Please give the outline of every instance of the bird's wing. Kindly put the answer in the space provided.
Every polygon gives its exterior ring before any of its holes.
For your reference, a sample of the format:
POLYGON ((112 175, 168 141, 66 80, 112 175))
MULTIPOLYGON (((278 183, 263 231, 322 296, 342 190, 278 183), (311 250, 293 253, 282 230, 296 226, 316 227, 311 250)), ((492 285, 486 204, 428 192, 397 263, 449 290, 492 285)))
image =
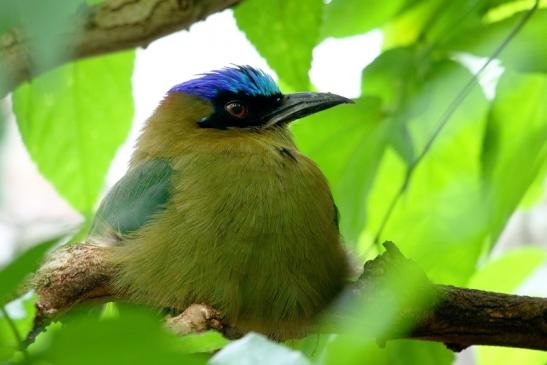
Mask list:
POLYGON ((153 215, 162 209, 169 199, 170 193, 169 189, 172 170, 168 160, 157 159, 144 162, 128 171, 112 188, 101 203, 92 224, 89 236, 89 240, 104 243, 112 243, 121 240, 123 236, 137 230, 149 221, 153 215))

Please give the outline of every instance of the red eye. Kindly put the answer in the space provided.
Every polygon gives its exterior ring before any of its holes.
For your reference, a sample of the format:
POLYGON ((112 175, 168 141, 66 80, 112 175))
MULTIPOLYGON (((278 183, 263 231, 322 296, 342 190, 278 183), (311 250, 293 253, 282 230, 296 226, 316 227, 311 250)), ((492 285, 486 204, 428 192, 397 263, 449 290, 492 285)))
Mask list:
POLYGON ((238 101, 231 101, 225 104, 225 110, 231 115, 237 118, 243 118, 247 115, 248 111, 247 106, 244 104, 238 101))

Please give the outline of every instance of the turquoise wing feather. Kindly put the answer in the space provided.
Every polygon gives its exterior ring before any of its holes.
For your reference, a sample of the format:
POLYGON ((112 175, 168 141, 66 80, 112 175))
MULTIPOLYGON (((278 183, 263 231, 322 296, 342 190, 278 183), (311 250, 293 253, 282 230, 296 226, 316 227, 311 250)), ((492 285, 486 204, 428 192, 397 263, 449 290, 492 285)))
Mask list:
POLYGON ((119 241, 123 236, 135 231, 150 221, 154 214, 162 210, 169 199, 172 170, 168 160, 157 159, 144 162, 129 170, 113 187, 100 204, 90 230, 89 238, 93 241, 119 241))

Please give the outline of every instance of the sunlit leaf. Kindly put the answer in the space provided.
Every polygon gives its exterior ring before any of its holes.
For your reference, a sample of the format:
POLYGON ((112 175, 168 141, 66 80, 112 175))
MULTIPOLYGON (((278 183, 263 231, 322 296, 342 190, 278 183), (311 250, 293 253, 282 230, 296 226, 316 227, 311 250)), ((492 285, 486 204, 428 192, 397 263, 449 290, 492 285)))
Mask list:
POLYGON ((13 96, 14 108, 23 141, 42 174, 52 182, 55 187, 75 208, 84 213, 90 213, 103 186, 104 178, 115 152, 128 135, 133 112, 131 85, 131 76, 133 68, 134 52, 124 52, 75 62, 43 75, 18 89, 13 96))
POLYGON ((386 348, 381 349, 378 343, 372 341, 396 337, 409 331, 414 324, 403 320, 399 314, 409 308, 421 308, 425 310, 435 304, 434 292, 427 286, 422 285, 424 278, 421 269, 410 266, 399 266, 395 272, 388 272, 382 277, 377 279, 374 285, 377 295, 364 297, 344 311, 348 317, 343 331, 344 335, 340 335, 327 344, 323 364, 360 364, 364 362, 374 364, 448 364, 453 360, 452 353, 439 344, 428 344, 409 341, 388 341, 386 348))
POLYGON ((502 77, 498 85, 496 96, 489 115, 482 156, 482 168, 486 193, 491 207, 491 227, 494 239, 501 231, 510 215, 518 205, 524 195, 547 160, 547 76, 542 74, 520 74, 507 71, 502 77))
MULTIPOLYGON (((516 13, 528 10, 533 6, 536 0, 488 0, 485 5, 488 9, 488 11, 485 15, 485 19, 487 22, 498 21, 510 17, 516 13)), ((539 8, 543 8, 547 7, 547 0, 539 0, 539 8)))
POLYGON ((547 362, 547 352, 543 351, 539 351, 510 348, 496 347, 478 347, 476 354, 476 365, 512 365, 516 364, 531 365, 545 365, 547 362))
POLYGON ((324 365, 336 364, 345 365, 358 365, 364 363, 378 365, 405 365, 409 364, 432 365, 450 365, 453 361, 454 355, 449 351, 443 345, 435 343, 425 343, 413 341, 388 341, 385 348, 381 348, 376 341, 370 340, 364 343, 359 337, 341 337, 340 340, 333 342, 321 364, 324 365))
POLYGON ((309 89, 310 85, 307 71, 311 68, 312 50, 318 41, 324 5, 322 0, 301 0, 297 1, 285 0, 249 0, 243 2, 235 8, 235 15, 238 26, 246 35, 260 53, 283 81, 293 88, 302 91, 309 89))
POLYGON ((401 47, 385 51, 363 70, 362 79, 362 94, 381 97, 383 109, 393 125, 389 137, 390 143, 407 165, 411 165, 416 156, 416 149, 406 122, 411 119, 413 115, 419 115, 423 110, 424 105, 413 102, 416 95, 421 88, 432 65, 428 55, 420 51, 418 47, 401 47))
POLYGON ((547 159, 542 167, 536 176, 535 180, 533 181, 523 197, 520 203, 519 208, 525 209, 529 209, 540 202, 543 197, 544 192, 546 191, 546 187, 544 183, 547 179, 547 159))
POLYGON ((218 331, 211 330, 203 333, 191 334, 181 337, 178 342, 178 347, 182 352, 189 353, 197 353, 212 352, 217 350, 225 346, 231 342, 221 335, 218 331))
POLYGON ((357 0, 333 0, 325 7, 325 20, 322 33, 324 37, 344 37, 359 34, 380 26, 396 14, 408 3, 413 2, 408 0, 377 1, 357 0))
POLYGON ((383 47, 387 49, 406 46, 414 44, 417 40, 425 34, 424 28, 426 27, 427 19, 431 19, 431 18, 438 7, 438 1, 422 1, 393 17, 382 27, 384 38, 383 47))
POLYGON ((481 267, 473 276, 469 282, 468 286, 475 289, 486 290, 505 293, 514 293, 518 287, 532 272, 538 268, 540 264, 545 263, 547 259, 547 251, 539 247, 523 247, 505 253, 500 257, 490 261, 481 267))
POLYGON ((209 362, 210 365, 253 365, 257 364, 266 365, 276 365, 280 364, 287 365, 311 365, 304 355, 296 351, 290 349, 280 344, 271 341, 261 335, 250 333, 244 337, 231 343, 215 355, 209 362))
POLYGON ((484 5, 482 1, 470 0, 449 1, 439 0, 431 0, 427 1, 420 1, 397 16, 392 18, 390 22, 384 27, 385 35, 384 47, 388 48, 413 44, 417 46, 422 46, 426 52, 432 52, 438 45, 443 43, 447 39, 463 32, 473 27, 481 24, 481 19, 484 5))
MULTIPOLYGON (((536 11, 516 36, 511 41, 499 56, 504 66, 522 72, 547 72, 547 44, 544 40, 547 29, 547 8, 536 11)), ((509 18, 493 23, 471 28, 466 32, 459 34, 446 44, 445 48, 451 51, 467 52, 486 57, 490 56, 522 19, 524 11, 509 18)))
MULTIPOLYGON (((400 200, 381 238, 395 241, 405 254, 417 261, 433 280, 458 284, 464 283, 473 272, 489 227, 482 211, 480 196, 480 155, 482 147, 482 136, 488 104, 479 87, 477 85, 457 110, 438 137, 425 157, 414 172, 407 191, 400 200)), ((406 123, 417 151, 422 151, 438 124, 447 107, 471 76, 467 70, 455 63, 446 61, 435 64, 425 78, 422 86, 408 103, 408 107, 420 112, 411 112, 406 123)), ((378 173, 368 200, 369 217, 365 234, 371 238, 376 234, 393 196, 398 191, 406 172, 404 163, 392 154, 386 154, 378 173)), ((367 246, 371 243, 364 241, 367 246)))

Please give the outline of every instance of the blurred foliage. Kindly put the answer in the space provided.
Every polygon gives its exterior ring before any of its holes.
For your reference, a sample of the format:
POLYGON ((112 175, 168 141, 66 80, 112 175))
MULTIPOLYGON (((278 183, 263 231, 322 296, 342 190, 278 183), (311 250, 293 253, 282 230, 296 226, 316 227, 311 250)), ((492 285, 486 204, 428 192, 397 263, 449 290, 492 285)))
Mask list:
POLYGON ((131 76, 133 69, 134 52, 130 51, 78 61, 61 67, 38 77, 31 83, 23 85, 13 93, 13 104, 20 132, 31 156, 42 173, 53 183, 56 188, 77 210, 90 216, 104 183, 104 178, 114 154, 127 137, 133 114, 133 106, 131 90, 131 76))
POLYGON ((313 47, 318 43, 323 9, 323 0, 315 0, 283 1, 273 0, 245 1, 236 8, 234 13, 238 25, 257 49, 268 61, 285 82, 289 86, 296 90, 307 90, 310 86, 308 71, 311 65, 313 47))
MULTIPOLYGON (((341 228, 347 244, 367 258, 380 251, 373 241, 406 177, 410 178, 379 239, 394 240, 406 255, 417 261, 433 281, 513 293, 546 258, 545 250, 533 247, 510 252, 492 260, 490 252, 512 213, 523 204, 530 208, 542 194, 547 170, 547 1, 541 1, 540 6, 498 56, 504 71, 500 79, 491 81, 494 97, 487 97, 473 74, 509 37, 535 2, 528 0, 330 0, 245 0, 234 11, 237 24, 290 90, 313 89, 308 76, 314 48, 325 38, 359 35, 378 28, 384 32, 383 52, 363 70, 361 93, 354 105, 345 105, 313 116, 292 127, 299 147, 319 164, 330 181, 341 216, 341 228), (431 140, 453 101, 465 95, 436 138, 431 140), (460 55, 474 55, 474 67, 462 64, 460 55), (468 82, 473 87, 462 94, 468 82)), ((354 303, 354 320, 346 326, 359 335, 331 336, 315 335, 282 346, 254 334, 231 343, 214 332, 177 338, 161 329, 157 315, 142 309, 107 310, 100 320, 86 312, 76 314, 60 325, 53 325, 28 350, 28 359, 19 351, 14 329, 23 337, 31 325, 34 298, 28 296, 5 305, 0 321, 0 362, 49 364, 204 363, 223 347, 210 362, 216 364, 274 363, 279 364, 450 364, 455 357, 440 344, 393 340, 381 349, 374 340, 394 330, 393 314, 409 305, 429 305, 427 293, 354 303)), ((128 133, 133 112, 131 86, 134 52, 124 52, 71 63, 44 74, 13 92, 14 110, 24 143, 41 172, 70 203, 89 218, 97 202, 109 164, 128 133)), ((61 35, 72 28, 75 11, 84 4, 97 4, 101 0, 0 0, 0 33, 16 27, 34 41, 29 50, 39 71, 72 50, 67 48, 61 35)), ((0 271, 0 298, 7 298, 52 243, 48 242, 29 250, 0 271)), ((547 358, 539 352, 481 347, 477 351, 477 364, 544 364, 547 358)), ((403 294, 414 287, 411 274, 405 282, 395 283, 403 294)))
MULTIPOLYGON (((75 32, 74 28, 75 16, 85 0, 0 0, 0 34, 15 29, 19 32, 18 38, 33 40, 27 43, 26 51, 32 59, 32 71, 39 71, 48 69, 74 51, 65 45, 65 33, 75 32)), ((0 92, 4 91, 2 86, 4 78, 11 76, 0 71, 0 92)), ((3 62, 0 58, 0 68, 3 62)))
POLYGON ((158 354, 161 364, 186 364, 191 365, 206 364, 206 356, 187 355, 177 350, 178 340, 173 334, 167 332, 161 325, 160 317, 143 309, 130 307, 120 311, 120 315, 113 318, 107 318, 100 321, 86 313, 75 313, 66 318, 63 329, 52 334, 49 345, 40 349, 29 348, 31 361, 37 363, 47 363, 59 365, 65 364, 69 365, 78 364, 86 365, 105 364, 149 364, 158 363, 158 354), (136 336, 137 332, 143 335, 136 336))

